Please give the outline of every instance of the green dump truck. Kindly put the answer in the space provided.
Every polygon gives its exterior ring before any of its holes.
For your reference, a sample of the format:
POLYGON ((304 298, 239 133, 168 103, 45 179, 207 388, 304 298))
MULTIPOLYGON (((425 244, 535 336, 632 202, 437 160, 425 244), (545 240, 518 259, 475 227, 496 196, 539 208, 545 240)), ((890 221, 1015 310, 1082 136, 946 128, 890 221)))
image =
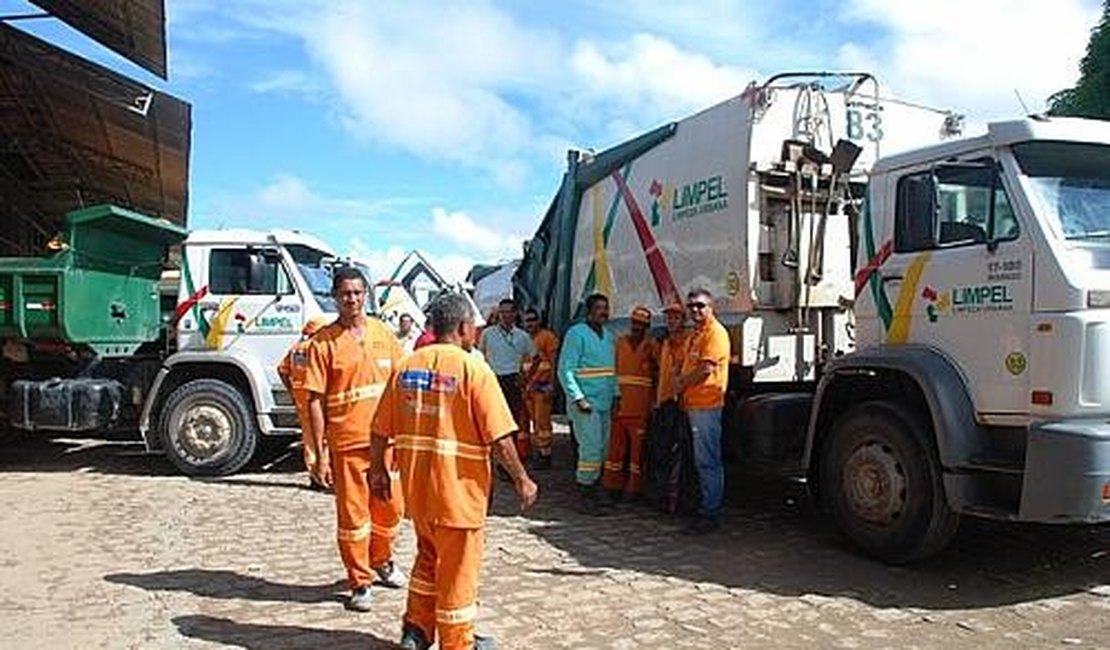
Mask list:
POLYGON ((292 231, 263 232, 238 229, 188 232, 181 227, 113 206, 98 206, 67 214, 65 231, 49 243, 50 253, 42 257, 0 259, 0 405, 13 429, 46 435, 138 430, 149 451, 161 451, 182 471, 191 475, 221 475, 235 472, 251 459, 261 436, 300 434, 292 402, 275 371, 278 360, 298 337, 307 318, 335 311, 329 293, 333 250, 315 237, 292 231), (179 270, 169 269, 169 251, 180 244, 179 270))

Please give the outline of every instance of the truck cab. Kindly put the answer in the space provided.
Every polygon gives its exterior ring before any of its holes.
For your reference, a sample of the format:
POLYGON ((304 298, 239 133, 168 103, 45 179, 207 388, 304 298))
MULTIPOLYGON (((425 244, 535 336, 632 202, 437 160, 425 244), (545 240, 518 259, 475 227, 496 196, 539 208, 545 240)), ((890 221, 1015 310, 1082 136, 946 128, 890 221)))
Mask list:
POLYGON ((193 232, 183 244, 177 306, 173 313, 175 349, 164 361, 154 381, 140 421, 140 429, 149 449, 163 451, 176 465, 188 474, 223 474, 236 471, 252 457, 258 437, 298 433, 299 429, 293 404, 275 370, 284 353, 300 338, 303 325, 314 316, 336 312, 330 293, 330 265, 336 255, 322 240, 296 231, 259 232, 251 230, 233 229, 193 232))
POLYGON ((894 559, 916 559, 941 548, 953 534, 958 513, 1048 524, 1110 521, 1110 383, 1105 379, 1110 355, 1110 124, 1053 117, 990 124, 985 135, 924 148, 881 160, 872 169, 866 202, 860 216, 855 281, 856 352, 829 362, 818 388, 807 450, 810 472, 843 531, 862 547, 894 559))

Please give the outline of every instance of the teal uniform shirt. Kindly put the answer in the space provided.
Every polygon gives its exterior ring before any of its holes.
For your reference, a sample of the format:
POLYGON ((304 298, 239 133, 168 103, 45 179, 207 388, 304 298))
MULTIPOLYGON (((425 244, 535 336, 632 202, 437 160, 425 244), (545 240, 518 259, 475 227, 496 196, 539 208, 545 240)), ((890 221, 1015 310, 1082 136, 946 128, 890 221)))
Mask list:
POLYGON ((570 328, 565 336, 558 363, 558 375, 567 396, 568 406, 584 397, 594 409, 607 412, 611 409, 613 399, 620 396, 615 369, 615 339, 607 328, 603 327, 601 337, 587 323, 578 323, 570 328))

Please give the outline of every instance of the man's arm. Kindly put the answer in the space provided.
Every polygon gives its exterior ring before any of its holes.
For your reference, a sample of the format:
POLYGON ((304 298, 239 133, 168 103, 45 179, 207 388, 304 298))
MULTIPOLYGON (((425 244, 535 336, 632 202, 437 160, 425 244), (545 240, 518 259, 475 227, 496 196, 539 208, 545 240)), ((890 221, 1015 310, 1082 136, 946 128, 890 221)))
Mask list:
POLYGON ((324 395, 310 391, 308 404, 311 433, 311 438, 316 450, 317 465, 314 472, 318 481, 327 487, 332 487, 330 457, 325 440, 326 423, 324 409, 324 395))
POLYGON ((576 404, 578 408, 584 412, 588 412, 590 407, 578 382, 575 373, 580 355, 579 349, 580 345, 579 339, 572 331, 565 339, 563 348, 559 356, 558 369, 558 377, 563 387, 568 401, 576 404))

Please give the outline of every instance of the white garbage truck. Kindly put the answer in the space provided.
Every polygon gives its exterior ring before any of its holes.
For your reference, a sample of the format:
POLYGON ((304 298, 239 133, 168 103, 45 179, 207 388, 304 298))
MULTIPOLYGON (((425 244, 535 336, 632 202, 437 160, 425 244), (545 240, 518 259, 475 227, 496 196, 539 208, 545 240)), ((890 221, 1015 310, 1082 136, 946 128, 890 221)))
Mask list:
POLYGON ((609 295, 615 316, 626 316, 635 304, 660 309, 694 288, 710 289, 733 344, 724 434, 739 458, 732 471, 803 477, 845 536, 866 553, 890 562, 916 561, 944 549, 964 515, 1028 522, 1097 523, 1110 516, 1110 123, 1042 117, 988 124, 982 134, 964 138, 961 116, 889 99, 868 74, 803 73, 777 76, 723 103, 593 156, 572 152, 563 182, 513 281, 520 301, 541 309, 558 329, 581 316, 584 296, 597 291, 609 295))
POLYGON ((187 231, 175 225, 106 204, 76 211, 66 216, 66 228, 42 257, 0 258, 0 406, 11 426, 30 435, 68 436, 138 431, 148 450, 162 452, 182 472, 192 475, 224 475, 238 471, 251 459, 261 438, 300 435, 293 401, 277 375, 276 366, 311 317, 336 313, 330 290, 332 267, 343 263, 322 240, 302 232, 235 229, 187 231), (171 265, 166 258, 180 243, 180 261, 171 265))

